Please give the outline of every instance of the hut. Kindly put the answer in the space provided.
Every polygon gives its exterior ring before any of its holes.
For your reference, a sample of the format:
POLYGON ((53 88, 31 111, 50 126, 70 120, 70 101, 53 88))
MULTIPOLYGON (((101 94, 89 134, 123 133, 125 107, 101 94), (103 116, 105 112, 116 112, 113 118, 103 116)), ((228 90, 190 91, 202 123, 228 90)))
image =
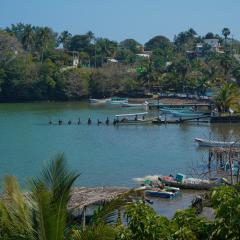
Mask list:
POLYGON ((232 178, 234 174, 237 178, 237 183, 238 181, 239 172, 240 166, 240 148, 226 148, 218 147, 214 147, 209 149, 208 166, 209 171, 214 170, 218 173, 221 172, 226 174, 224 175, 229 175, 229 171, 230 173, 231 177, 231 181, 232 183, 232 178))
POLYGON ((111 201, 121 195, 129 191, 131 189, 124 187, 98 187, 94 188, 78 187, 74 187, 72 191, 72 195, 68 205, 68 209, 72 212, 73 215, 77 217, 81 217, 83 226, 85 225, 85 224, 86 218, 85 220, 87 210, 92 209, 97 206, 102 205, 106 203, 111 201))

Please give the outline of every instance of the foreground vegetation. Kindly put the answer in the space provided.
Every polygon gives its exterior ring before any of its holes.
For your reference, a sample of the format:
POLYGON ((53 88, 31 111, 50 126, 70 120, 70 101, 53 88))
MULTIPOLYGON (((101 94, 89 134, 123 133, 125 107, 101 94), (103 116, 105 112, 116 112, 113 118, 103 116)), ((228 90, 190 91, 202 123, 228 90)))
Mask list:
POLYGON ((63 239, 84 240, 139 240, 180 239, 184 240, 203 239, 240 239, 239 218, 240 220, 240 191, 233 187, 221 187, 213 190, 209 195, 209 203, 214 209, 216 215, 214 221, 209 221, 204 218, 197 215, 194 208, 179 211, 170 219, 157 215, 151 207, 141 201, 132 202, 122 200, 130 194, 130 193, 117 199, 97 210, 90 223, 86 226, 82 226, 80 220, 74 219, 67 207, 71 194, 71 188, 79 175, 69 170, 66 165, 64 158, 61 154, 55 160, 51 161, 47 167, 43 169, 42 174, 38 177, 33 178, 30 182, 30 192, 26 193, 22 192, 14 176, 6 176, 4 184, 4 193, 0 201, 0 239, 8 240, 19 239, 59 240, 63 239), (127 224, 123 224, 120 212, 115 210, 125 208, 125 213, 127 220, 127 224))
POLYGON ((208 33, 204 36, 200 36, 192 29, 180 33, 175 37, 173 42, 164 36, 159 35, 154 37, 143 45, 132 39, 126 39, 119 43, 105 38, 98 38, 91 32, 84 34, 73 35, 67 31, 58 34, 48 27, 41 27, 18 23, 4 29, 0 30, 0 101, 60 100, 79 99, 90 97, 106 97, 116 95, 141 96, 149 92, 170 91, 200 94, 204 94, 208 88, 218 88, 227 82, 233 82, 237 85, 240 81, 240 59, 238 54, 240 47, 239 41, 227 39, 231 31, 225 27, 222 32, 222 37, 213 33, 208 33), (212 38, 217 39, 220 50, 215 50, 205 41, 212 38), (73 59, 80 61, 73 66, 73 59))

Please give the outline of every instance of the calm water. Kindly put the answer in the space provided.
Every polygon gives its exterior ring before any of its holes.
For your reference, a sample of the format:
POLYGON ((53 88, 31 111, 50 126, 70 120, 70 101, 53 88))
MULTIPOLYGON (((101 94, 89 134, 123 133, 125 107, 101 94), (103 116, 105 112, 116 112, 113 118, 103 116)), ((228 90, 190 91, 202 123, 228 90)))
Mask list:
MULTIPOLYGON (((108 116, 112 122, 115 114, 139 111, 119 108, 94 107, 86 103, 36 103, 32 104, 0 104, 0 176, 2 177, 7 174, 15 174, 23 185, 28 177, 37 175, 44 164, 58 153, 64 153, 71 168, 77 170, 81 175, 76 185, 91 186, 135 186, 131 178, 152 174, 175 174, 179 172, 188 173, 193 163, 201 162, 201 159, 207 159, 206 150, 198 148, 194 141, 195 137, 231 140, 240 138, 240 128, 239 124, 220 125, 222 124, 211 125, 204 123, 199 125, 195 124, 150 126, 97 126, 97 118, 105 120, 108 116), (60 119, 66 122, 71 119, 76 124, 59 126, 47 124, 50 119, 56 122, 60 119), (93 121, 91 126, 87 126, 87 120, 90 115, 93 121), (76 122, 80 116, 82 124, 77 126, 76 122)), ((173 201, 165 200, 155 200, 153 207, 159 213, 171 217, 177 208, 184 208, 189 205, 193 196, 193 192, 186 192, 180 198, 173 201)), ((157 115, 157 111, 151 113, 157 115)))
POLYGON ((0 104, 0 146, 1 160, 0 175, 13 174, 23 183, 26 177, 37 175, 45 162, 58 153, 65 153, 69 163, 70 167, 82 173, 77 184, 87 186, 93 186, 120 185, 133 186, 132 178, 150 174, 174 174, 177 172, 188 172, 191 163, 196 161, 206 156, 203 150, 199 149, 193 141, 195 137, 204 137, 215 136, 214 139, 223 139, 230 134, 236 137, 240 136, 240 128, 238 124, 232 125, 215 125, 211 127, 207 124, 196 125, 198 124, 150 126, 123 126, 117 127, 111 126, 97 126, 96 119, 105 120, 107 116, 112 120, 115 114, 128 112, 132 110, 117 108, 99 108, 91 106, 87 103, 36 103, 32 104, 0 104), (79 116, 81 117, 82 125, 48 125, 49 120, 57 121, 60 118, 66 122, 70 119, 76 122, 79 116), (93 125, 89 126, 85 123, 90 115, 93 120, 93 125))

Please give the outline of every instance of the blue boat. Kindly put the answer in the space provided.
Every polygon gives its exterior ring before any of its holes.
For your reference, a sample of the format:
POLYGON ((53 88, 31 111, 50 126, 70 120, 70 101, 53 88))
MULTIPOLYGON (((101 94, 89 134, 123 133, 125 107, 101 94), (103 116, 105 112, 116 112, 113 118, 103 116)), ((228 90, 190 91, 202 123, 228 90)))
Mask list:
POLYGON ((160 107, 160 110, 164 113, 172 114, 173 111, 184 112, 192 112, 191 110, 193 109, 189 107, 160 107))
POLYGON ((175 198, 177 196, 178 192, 174 192, 162 190, 146 190, 145 193, 147 196, 153 197, 157 197, 171 199, 175 198))
POLYGON ((201 113, 190 111, 172 111, 170 112, 173 116, 178 117, 194 117, 192 118, 197 117, 195 118, 203 116, 203 113, 201 113))

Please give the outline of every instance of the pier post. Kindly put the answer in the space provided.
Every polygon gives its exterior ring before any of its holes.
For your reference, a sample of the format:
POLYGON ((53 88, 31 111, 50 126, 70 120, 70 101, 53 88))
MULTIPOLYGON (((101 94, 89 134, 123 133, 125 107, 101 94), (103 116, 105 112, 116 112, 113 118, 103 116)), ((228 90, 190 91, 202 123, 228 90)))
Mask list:
POLYGON ((210 173, 211 167, 212 153, 210 149, 209 150, 208 163, 208 169, 210 173))
POLYGON ((86 213, 86 207, 83 207, 82 212, 82 226, 83 230, 85 230, 86 224, 86 215, 85 217, 86 213))

